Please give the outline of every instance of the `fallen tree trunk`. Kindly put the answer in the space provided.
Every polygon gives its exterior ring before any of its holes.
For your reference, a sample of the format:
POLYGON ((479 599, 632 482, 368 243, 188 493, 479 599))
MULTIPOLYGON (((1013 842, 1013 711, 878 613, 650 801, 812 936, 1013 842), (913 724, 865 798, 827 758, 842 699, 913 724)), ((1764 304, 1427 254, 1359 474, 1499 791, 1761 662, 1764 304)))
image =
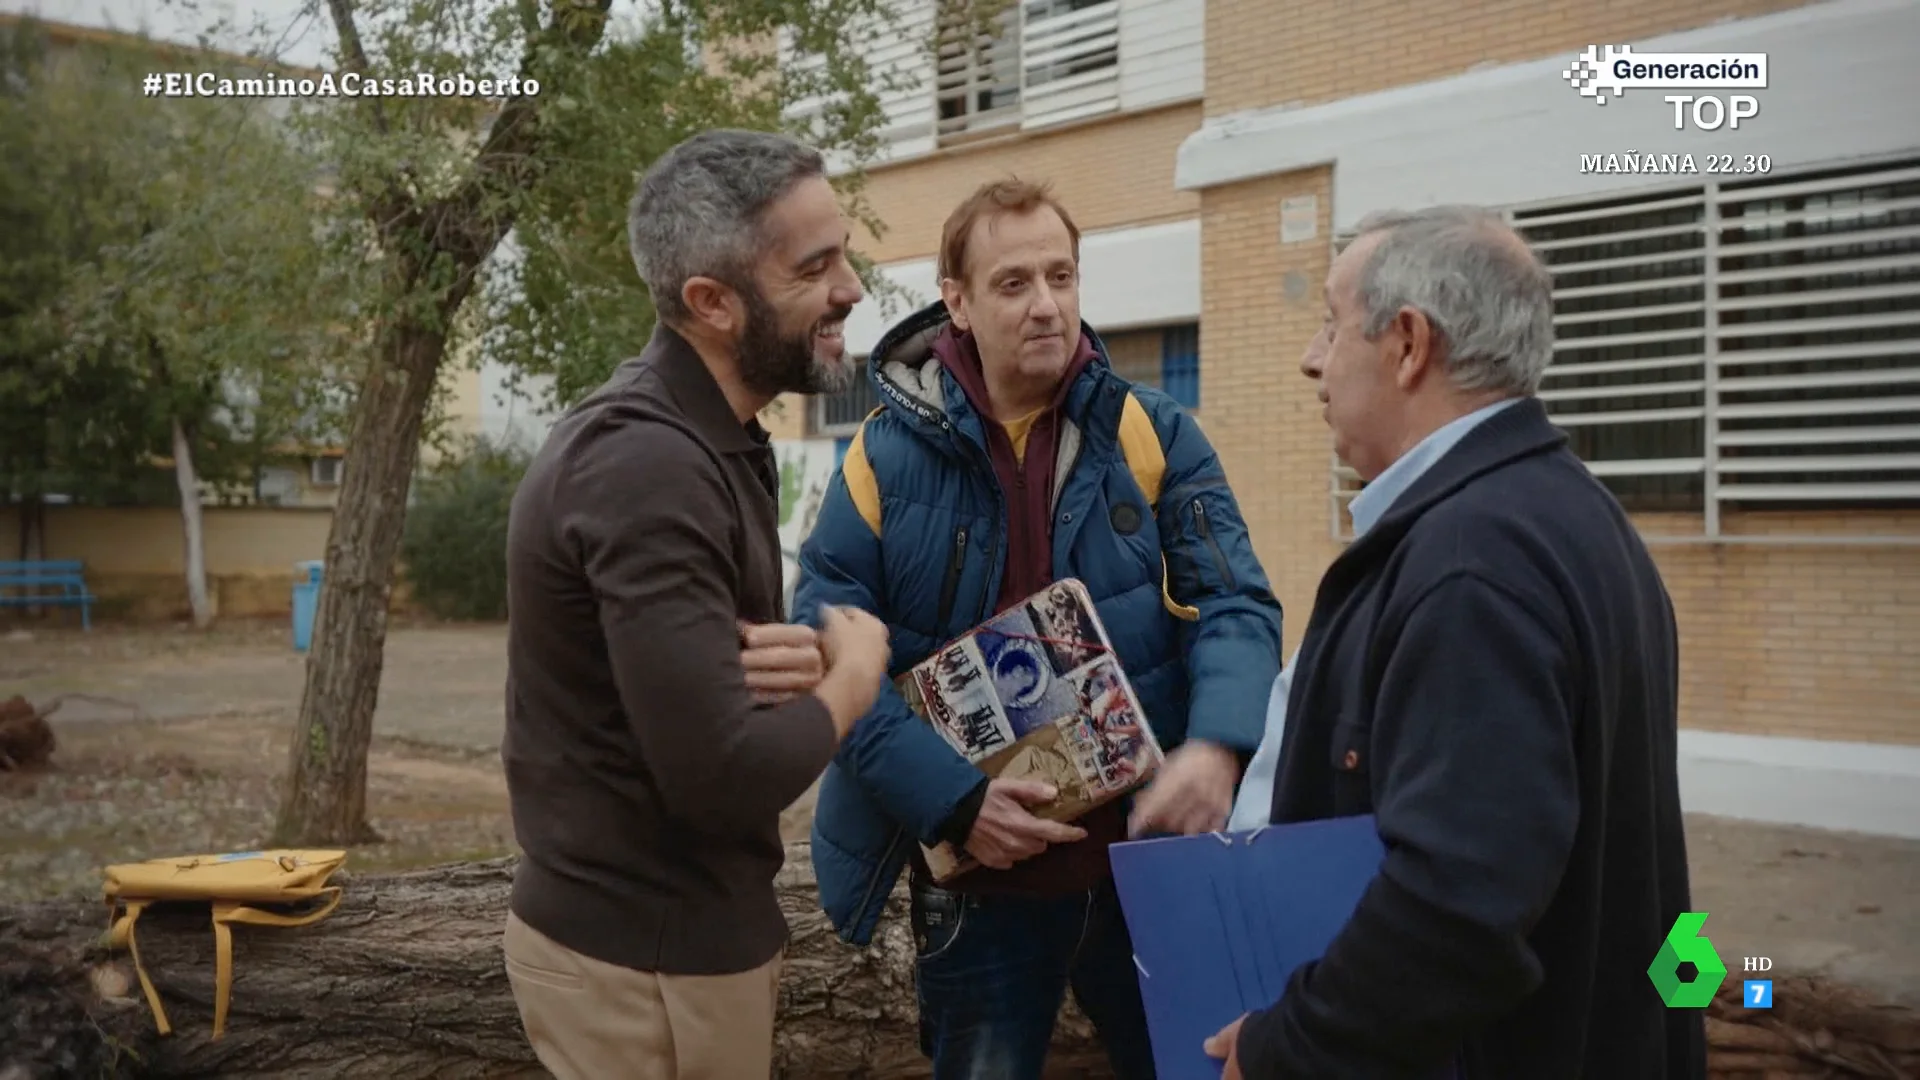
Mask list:
MULTIPOLYGON (((127 956, 102 947, 107 913, 94 895, 0 909, 0 1079, 59 1077, 376 1076, 386 1080, 453 1080, 544 1075, 524 1040, 498 948, 514 861, 503 859, 385 875, 341 875, 348 897, 330 918, 308 929, 235 928, 234 988, 226 1036, 211 1043, 213 940, 206 909, 149 910, 138 929, 143 958, 163 997, 175 1034, 158 1037, 127 956)), ((777 1076, 897 1080, 928 1075, 918 1047, 904 889, 896 891, 872 948, 856 950, 839 941, 817 906, 807 845, 793 844, 778 885, 792 931, 776 1038, 777 1076)), ((1730 981, 1708 1012, 1711 1074, 1716 1080, 1790 1080, 1797 1077, 1905 1078, 1920 1075, 1920 1019, 1911 1008, 1878 1004, 1819 979, 1777 973, 1773 1009, 1741 1008, 1739 981, 1730 981)), ((1085 1019, 1069 1004, 1056 1034, 1049 1076, 1061 1080, 1096 1080, 1110 1076, 1085 1019)))
MULTIPOLYGON (((127 954, 102 947, 108 914, 98 896, 78 896, 0 910, 0 1066, 0 1080, 24 1077, 378 1076, 384 1080, 453 1080, 544 1075, 525 1042, 499 950, 514 860, 502 859, 385 875, 337 875, 347 894, 338 910, 316 926, 297 929, 235 927, 231 1006, 223 1039, 209 1042, 213 996, 213 937, 206 908, 150 909, 140 920, 137 936, 143 962, 160 991, 174 1034, 158 1036, 127 954)), ((872 947, 862 950, 841 943, 818 907, 807 844, 792 844, 778 884, 791 930, 775 1048, 778 1077, 857 1077, 878 1080, 927 1076, 919 1051, 905 893, 897 890, 872 947)), ((1050 1077, 1087 1080, 1109 1076, 1087 1022, 1069 1005, 1056 1034, 1050 1077)))
POLYGON ((1742 1002, 1743 982, 1732 977, 1723 985, 1709 1008, 1706 1024, 1710 1051, 1710 1075, 1716 1080, 1823 1080, 1837 1077, 1907 1080, 1920 1075, 1920 1014, 1908 1007, 1874 1002, 1850 988, 1804 975, 1775 974, 1772 1008, 1748 1009, 1742 1002))

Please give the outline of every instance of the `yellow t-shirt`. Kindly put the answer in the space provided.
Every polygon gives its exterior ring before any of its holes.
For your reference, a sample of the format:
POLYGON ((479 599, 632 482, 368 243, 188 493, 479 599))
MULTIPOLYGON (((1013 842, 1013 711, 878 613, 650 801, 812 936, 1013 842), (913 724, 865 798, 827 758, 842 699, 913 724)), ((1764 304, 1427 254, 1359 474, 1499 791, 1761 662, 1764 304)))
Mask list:
POLYGON ((1027 441, 1034 423, 1047 409, 1042 407, 1020 418, 1007 422, 1002 425, 1009 440, 1017 463, 1023 463, 1027 441))

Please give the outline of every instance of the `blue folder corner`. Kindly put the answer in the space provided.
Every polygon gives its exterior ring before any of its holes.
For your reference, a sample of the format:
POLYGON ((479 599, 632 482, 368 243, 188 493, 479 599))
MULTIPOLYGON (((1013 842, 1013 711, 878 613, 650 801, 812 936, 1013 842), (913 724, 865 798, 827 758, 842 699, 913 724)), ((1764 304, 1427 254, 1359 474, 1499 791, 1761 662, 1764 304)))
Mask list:
POLYGON ((1386 855, 1371 814, 1228 833, 1122 842, 1109 849, 1115 882, 1131 937, 1159 1080, 1220 1080, 1222 1064, 1203 1053, 1203 1042, 1242 1014, 1272 1006, 1297 968, 1320 957, 1355 909, 1386 855))

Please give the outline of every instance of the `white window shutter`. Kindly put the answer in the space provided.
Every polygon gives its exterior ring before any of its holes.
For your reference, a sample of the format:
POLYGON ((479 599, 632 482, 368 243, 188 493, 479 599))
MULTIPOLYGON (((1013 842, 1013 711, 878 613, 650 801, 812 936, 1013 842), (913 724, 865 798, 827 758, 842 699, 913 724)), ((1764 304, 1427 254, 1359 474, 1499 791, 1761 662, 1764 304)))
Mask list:
POLYGON ((1110 113, 1120 107, 1120 5, 1118 0, 1100 0, 1090 3, 1067 0, 1033 0, 1025 5, 1025 21, 1021 36, 1023 90, 1021 123, 1024 128, 1042 127, 1110 113))
POLYGON ((1718 499, 1750 506, 1802 507, 1813 504, 1865 507, 1920 500, 1920 157, 1862 167, 1809 170, 1714 188, 1717 267, 1714 274, 1712 471, 1718 499))
POLYGON ((969 5, 961 4, 942 12, 937 41, 936 80, 937 137, 944 143, 969 136, 979 136, 1019 125, 1021 117, 1020 34, 1023 11, 1020 3, 1012 3, 983 25, 969 5))
MULTIPOLYGON (((936 0, 895 0, 892 24, 850 27, 847 37, 863 50, 878 89, 883 114, 878 162, 923 155, 935 149, 934 55, 931 47, 936 0)), ((791 30, 781 29, 779 36, 780 62, 783 70, 817 76, 824 69, 824 58, 818 55, 796 56, 791 30)), ((789 120, 798 120, 817 132, 828 100, 818 94, 792 103, 785 112, 789 120)), ((836 160, 836 172, 851 162, 836 160)))
MULTIPOLYGON (((1730 179, 1632 195, 1512 209, 1507 216, 1555 275, 1555 355, 1538 394, 1588 466, 1634 511, 1700 513, 1704 536, 1734 543, 1747 536, 1721 529, 1723 512, 1847 510, 1847 535, 1878 535, 1858 513, 1920 505, 1920 156, 1763 172, 1730 179)), ((1360 488, 1358 477, 1336 459, 1330 466, 1334 535, 1351 536, 1344 506, 1360 488)))
POLYGON ((1205 0, 1119 0, 1120 65, 1119 108, 1133 110, 1203 97, 1205 89, 1205 0))

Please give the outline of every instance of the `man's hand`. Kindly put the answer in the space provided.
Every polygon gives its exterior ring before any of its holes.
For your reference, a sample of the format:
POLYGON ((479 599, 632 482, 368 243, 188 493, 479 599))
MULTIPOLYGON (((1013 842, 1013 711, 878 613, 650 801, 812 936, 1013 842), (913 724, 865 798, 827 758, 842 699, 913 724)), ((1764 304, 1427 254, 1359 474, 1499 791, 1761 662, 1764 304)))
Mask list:
POLYGON ((1237 1058, 1237 1041, 1246 1013, 1238 1018, 1203 1043, 1203 1050, 1208 1056, 1225 1062, 1221 1080, 1244 1080, 1237 1058))
POLYGON ((827 706, 833 722, 837 738, 844 739, 855 723, 872 708, 886 679, 890 658, 889 634, 886 625, 869 613, 858 608, 826 606, 822 611, 820 642, 826 671, 814 691, 827 706))
POLYGON ((1040 854, 1049 844, 1073 842, 1086 837, 1085 829, 1036 817, 1026 808, 1050 803, 1058 794, 1054 786, 1036 781, 998 778, 989 781, 986 795, 968 837, 965 849, 987 867, 1004 870, 1021 860, 1040 854))
POLYGON ((824 673, 825 663, 818 635, 810 626, 783 623, 755 624, 741 621, 742 662, 746 673, 746 682, 758 704, 777 704, 814 690, 824 673))
POLYGON ((1235 786, 1241 773, 1238 759, 1232 751, 1218 744, 1196 740, 1183 744, 1170 753, 1156 776, 1138 798, 1129 826, 1132 835, 1153 832, 1191 835, 1224 829, 1232 812, 1235 786))

